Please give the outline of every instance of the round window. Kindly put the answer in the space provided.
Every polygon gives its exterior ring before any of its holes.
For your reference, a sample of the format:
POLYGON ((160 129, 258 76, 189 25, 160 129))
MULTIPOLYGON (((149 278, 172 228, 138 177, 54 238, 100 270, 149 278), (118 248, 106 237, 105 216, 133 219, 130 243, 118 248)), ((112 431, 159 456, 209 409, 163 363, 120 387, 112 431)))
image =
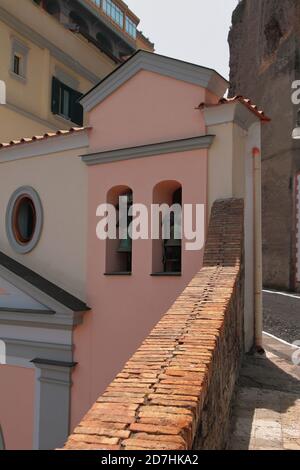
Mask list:
POLYGON ((20 253, 28 253, 35 247, 39 240, 42 227, 42 206, 38 195, 32 188, 26 187, 18 189, 12 196, 8 204, 6 218, 6 227, 8 239, 13 249, 20 253))
POLYGON ((34 204, 31 198, 27 196, 20 196, 16 203, 14 208, 13 221, 13 225, 14 233, 15 237, 19 243, 24 244, 29 243, 32 239, 34 234, 36 223, 36 212, 34 204))

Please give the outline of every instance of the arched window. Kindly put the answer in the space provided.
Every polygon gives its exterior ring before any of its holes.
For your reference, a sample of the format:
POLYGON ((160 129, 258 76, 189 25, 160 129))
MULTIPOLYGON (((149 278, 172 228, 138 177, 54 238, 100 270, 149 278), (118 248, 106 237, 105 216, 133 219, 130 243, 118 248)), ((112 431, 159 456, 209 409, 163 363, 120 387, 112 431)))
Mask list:
POLYGON ((112 274, 129 275, 132 271, 132 240, 129 231, 132 218, 129 215, 129 210, 133 203, 133 192, 128 186, 118 186, 113 188, 108 192, 107 199, 107 203, 112 205, 115 207, 117 216, 116 219, 116 239, 108 238, 106 248, 106 274, 112 274))
POLYGON ((164 181, 155 186, 153 193, 154 212, 151 217, 157 221, 156 226, 158 233, 152 234, 153 238, 152 269, 153 274, 181 274, 182 266, 182 247, 181 232, 182 188, 180 183, 176 181, 164 181))

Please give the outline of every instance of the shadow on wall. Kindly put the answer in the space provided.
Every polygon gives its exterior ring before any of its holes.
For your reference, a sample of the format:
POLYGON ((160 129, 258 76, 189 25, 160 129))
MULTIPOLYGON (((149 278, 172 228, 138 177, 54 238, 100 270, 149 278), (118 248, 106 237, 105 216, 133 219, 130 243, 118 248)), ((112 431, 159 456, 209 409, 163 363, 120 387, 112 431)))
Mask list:
POLYGON ((228 447, 232 450, 248 450, 262 446, 268 449, 275 447, 281 448, 283 445, 281 433, 282 431, 282 415, 292 408, 300 398, 300 380, 286 372, 279 367, 271 360, 265 357, 246 356, 239 380, 238 387, 233 409, 231 441, 228 447), (259 429, 262 429, 264 435, 262 437, 259 429))

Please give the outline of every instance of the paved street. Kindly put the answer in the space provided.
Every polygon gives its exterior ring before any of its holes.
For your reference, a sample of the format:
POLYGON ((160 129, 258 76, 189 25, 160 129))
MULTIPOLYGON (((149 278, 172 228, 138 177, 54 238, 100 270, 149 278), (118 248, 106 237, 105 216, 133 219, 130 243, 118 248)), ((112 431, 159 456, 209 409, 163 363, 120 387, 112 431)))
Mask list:
POLYGON ((264 330, 269 333, 286 341, 292 343, 297 340, 300 341, 300 294, 299 296, 291 294, 264 292, 263 300, 264 302, 264 330))
POLYGON ((266 349, 266 356, 248 356, 245 360, 237 390, 236 398, 234 403, 232 423, 232 437, 229 448, 233 450, 300 450, 300 366, 295 366, 290 358, 296 350, 272 338, 264 336, 264 345, 266 349))

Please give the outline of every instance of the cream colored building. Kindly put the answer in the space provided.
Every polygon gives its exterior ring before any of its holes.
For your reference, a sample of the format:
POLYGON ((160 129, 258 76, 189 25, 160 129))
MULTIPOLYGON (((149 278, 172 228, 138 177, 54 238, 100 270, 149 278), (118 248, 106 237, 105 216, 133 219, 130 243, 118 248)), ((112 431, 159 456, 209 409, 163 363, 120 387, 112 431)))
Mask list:
POLYGON ((6 142, 11 140, 80 125, 86 121, 81 107, 77 102, 78 98, 110 73, 128 57, 140 48, 153 50, 153 45, 137 29, 139 19, 128 8, 125 3, 119 0, 75 0, 71 3, 64 0, 0 0, 0 42, 1 46, 0 65, 0 80, 6 83, 6 104, 0 106, 0 142, 6 142))

